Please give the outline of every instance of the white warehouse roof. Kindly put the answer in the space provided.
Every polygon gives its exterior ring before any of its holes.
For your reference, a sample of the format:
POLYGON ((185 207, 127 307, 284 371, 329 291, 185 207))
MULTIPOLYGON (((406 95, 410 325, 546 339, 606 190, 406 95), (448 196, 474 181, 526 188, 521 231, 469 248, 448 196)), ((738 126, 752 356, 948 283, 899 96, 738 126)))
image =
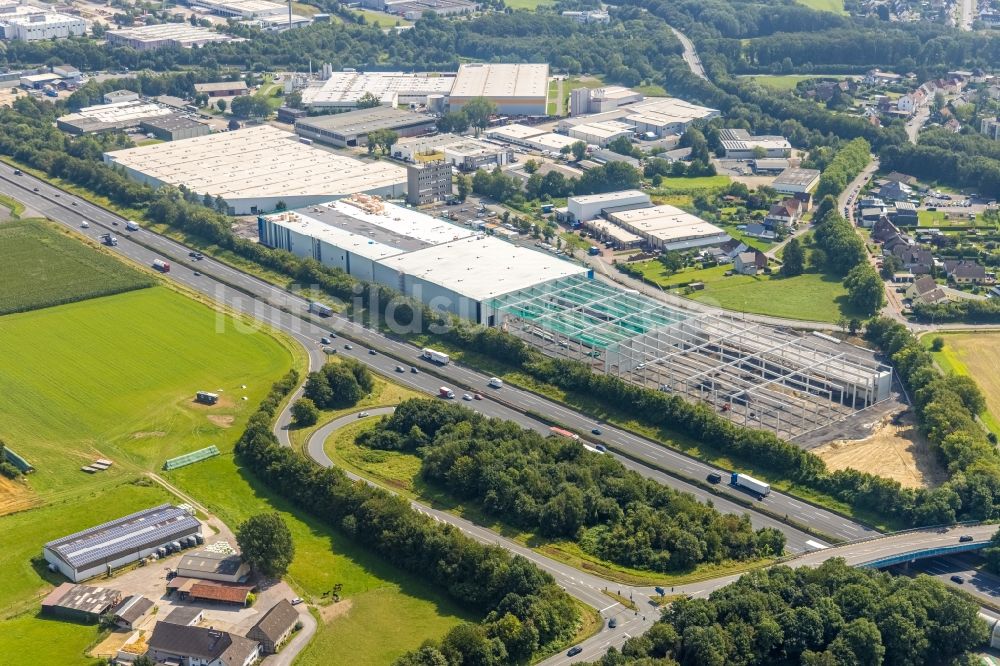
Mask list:
POLYGON ((547 97, 549 68, 548 64, 509 64, 467 63, 461 65, 451 92, 451 97, 466 98, 486 97, 491 98, 538 97, 547 97))
POLYGON ((382 264, 408 275, 443 286, 460 295, 480 302, 554 279, 586 273, 586 268, 547 254, 513 244, 490 236, 474 236, 385 259, 382 264))
POLYGON ((362 161, 301 143, 295 135, 268 125, 259 125, 229 132, 222 132, 194 138, 109 152, 104 155, 106 162, 124 167, 157 182, 173 185, 183 184, 196 193, 232 199, 282 197, 340 196, 406 184, 406 169, 384 161, 362 161))
POLYGON ((399 72, 334 72, 326 81, 306 87, 302 92, 302 103, 307 106, 352 106, 367 93, 375 95, 384 104, 388 103, 394 105, 398 97, 423 97, 434 94, 448 95, 456 78, 451 76, 443 75, 410 74, 399 72))

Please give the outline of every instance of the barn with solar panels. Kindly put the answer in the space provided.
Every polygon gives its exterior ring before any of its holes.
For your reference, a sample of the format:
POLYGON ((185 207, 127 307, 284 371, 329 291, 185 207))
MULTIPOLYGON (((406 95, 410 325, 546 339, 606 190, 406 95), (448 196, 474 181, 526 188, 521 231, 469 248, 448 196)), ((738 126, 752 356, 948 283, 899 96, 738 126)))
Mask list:
POLYGON ((167 547, 181 539, 201 536, 201 524, 185 509, 167 504, 159 505, 47 543, 43 549, 43 556, 53 569, 61 572, 74 583, 110 572, 119 567, 145 558, 161 547, 167 547))

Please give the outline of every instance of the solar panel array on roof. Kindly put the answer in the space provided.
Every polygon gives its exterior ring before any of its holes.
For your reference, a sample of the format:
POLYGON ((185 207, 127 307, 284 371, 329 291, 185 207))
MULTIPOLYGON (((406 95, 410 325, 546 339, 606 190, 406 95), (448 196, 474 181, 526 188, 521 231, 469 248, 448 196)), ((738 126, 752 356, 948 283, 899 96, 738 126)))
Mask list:
POLYGON ((163 504, 47 543, 44 547, 74 568, 79 569, 113 560, 125 553, 134 552, 155 544, 162 543, 199 530, 201 524, 185 510, 168 504, 163 504))

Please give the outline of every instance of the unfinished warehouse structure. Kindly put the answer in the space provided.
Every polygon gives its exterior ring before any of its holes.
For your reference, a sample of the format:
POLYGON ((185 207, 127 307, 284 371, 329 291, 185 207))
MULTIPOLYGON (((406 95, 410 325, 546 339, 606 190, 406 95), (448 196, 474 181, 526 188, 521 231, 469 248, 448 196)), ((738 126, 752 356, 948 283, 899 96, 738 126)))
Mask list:
POLYGON ((893 371, 871 354, 830 337, 798 333, 722 315, 683 310, 584 276, 571 276, 543 283, 493 299, 490 303, 491 314, 500 327, 550 355, 584 361, 598 371, 611 374, 636 384, 708 403, 732 420, 746 426, 769 430, 789 440, 828 425, 890 397, 893 371))

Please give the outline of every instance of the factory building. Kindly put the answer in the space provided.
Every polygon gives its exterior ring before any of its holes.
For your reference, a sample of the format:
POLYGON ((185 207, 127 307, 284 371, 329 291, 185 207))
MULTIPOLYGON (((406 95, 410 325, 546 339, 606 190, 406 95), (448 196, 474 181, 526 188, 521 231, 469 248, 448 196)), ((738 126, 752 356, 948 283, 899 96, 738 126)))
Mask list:
POLYGON ((727 159, 751 159, 759 157, 774 158, 788 158, 792 147, 785 137, 768 135, 752 136, 746 129, 723 129, 719 131, 720 141, 727 159))
POLYGON ((453 191, 452 186, 452 166, 444 161, 433 161, 406 165, 407 177, 407 191, 406 202, 412 205, 422 205, 445 200, 451 197, 453 191))
POLYGON ((510 144, 544 152, 560 152, 563 147, 569 146, 581 140, 566 135, 547 132, 536 127, 519 124, 511 124, 490 129, 487 133, 488 138, 510 144))
POLYGON ((201 83, 194 84, 195 93, 203 93, 207 95, 211 98, 243 96, 249 94, 249 89, 246 83, 242 78, 234 81, 221 81, 201 83))
POLYGON ((144 558, 160 548, 187 537, 201 537, 201 525, 186 509, 164 504, 46 543, 43 549, 43 556, 53 570, 58 570, 74 583, 107 573, 117 568, 144 558))
POLYGON ((558 131, 568 133, 572 127, 582 124, 609 121, 619 121, 632 126, 637 135, 660 138, 672 135, 680 135, 696 122, 713 118, 721 115, 718 110, 700 106, 675 98, 648 98, 607 111, 576 116, 560 120, 557 127, 558 131))
POLYGON ((442 161, 462 171, 471 172, 481 168, 489 170, 497 166, 504 166, 514 161, 514 153, 511 148, 495 143, 467 137, 462 137, 452 134, 441 134, 431 136, 417 137, 401 140, 392 146, 392 157, 409 162, 442 161))
POLYGON ((366 73, 351 71, 331 72, 327 80, 307 86, 302 92, 302 104, 312 111, 320 110, 341 111, 356 108, 358 100, 367 94, 376 96, 383 106, 395 107, 401 105, 413 104, 426 105, 429 96, 449 94, 455 80, 454 76, 442 75, 410 74, 399 72, 372 72, 366 73))
POLYGON ((479 9, 479 4, 468 0, 362 0, 362 6, 402 17, 408 20, 416 20, 422 17, 426 12, 433 12, 437 15, 443 17, 469 14, 479 9))
POLYGON ((608 219, 626 230, 642 237, 649 246, 658 250, 669 251, 716 245, 729 241, 731 237, 722 229, 669 204, 649 207, 609 212, 608 219))
POLYGON ((791 194, 811 192, 818 184, 822 173, 819 170, 798 168, 788 168, 781 172, 771 185, 776 191, 791 194))
POLYGON ((80 17, 56 12, 41 11, 30 13, 15 12, 0 15, 0 25, 5 39, 24 41, 32 41, 65 38, 75 36, 84 36, 87 32, 87 22, 80 17))
POLYGON ((184 115, 175 113, 170 115, 141 120, 138 127, 143 133, 152 134, 155 138, 165 141, 173 141, 203 136, 211 133, 211 126, 184 115))
POLYGON ((338 268, 360 279, 386 285, 435 308, 484 324, 493 323, 483 305, 489 299, 548 280, 566 276, 587 274, 584 267, 440 220, 419 212, 382 202, 376 198, 359 196, 313 207, 306 210, 259 217, 260 242, 305 257, 311 257, 325 265, 338 268))
POLYGON ((104 155, 104 163, 122 167, 131 178, 153 185, 183 185, 200 196, 220 197, 227 202, 230 214, 243 215, 274 211, 281 201, 289 209, 315 204, 360 192, 392 197, 402 196, 406 189, 406 173, 404 168, 386 161, 362 161, 301 143, 295 135, 268 125, 258 125, 235 131, 217 133, 190 139, 109 152, 104 155))
POLYGON ((589 195, 572 196, 567 201, 567 214, 570 222, 583 222, 601 217, 608 211, 620 210, 645 207, 649 207, 653 205, 649 195, 638 190, 621 191, 589 195))
POLYGON ((173 110, 154 103, 139 101, 128 101, 85 107, 74 113, 57 118, 57 126, 60 130, 73 134, 100 133, 110 131, 119 131, 139 128, 141 121, 171 116, 175 114, 173 110))
POLYGON ((545 115, 548 91, 549 66, 545 64, 502 64, 469 63, 461 65, 450 92, 449 103, 451 110, 458 110, 471 100, 483 97, 494 103, 499 113, 506 115, 539 116, 545 115))
POLYGON ((571 116, 602 113, 612 111, 624 105, 640 102, 644 99, 643 94, 621 86, 607 86, 600 88, 578 88, 571 91, 570 96, 570 112, 571 116))
POLYGON ((234 38, 207 28, 192 26, 188 23, 165 23, 160 24, 122 28, 106 31, 105 36, 109 46, 129 47, 138 51, 148 51, 163 48, 189 48, 200 47, 206 44, 234 41, 234 38))
POLYGON ((301 118, 295 125, 295 132, 300 136, 317 142, 339 147, 367 146, 368 133, 379 130, 392 130, 402 137, 412 137, 427 134, 433 131, 435 126, 435 119, 429 116, 392 107, 381 106, 372 108, 361 109, 330 115, 301 118))
POLYGON ((634 135, 634 128, 624 122, 610 120, 576 125, 569 129, 568 133, 570 138, 581 140, 590 145, 605 147, 619 138, 631 139, 634 135))
POLYGON ((103 94, 103 100, 105 104, 110 104, 130 102, 138 102, 140 99, 140 94, 134 91, 125 89, 120 89, 103 94))

